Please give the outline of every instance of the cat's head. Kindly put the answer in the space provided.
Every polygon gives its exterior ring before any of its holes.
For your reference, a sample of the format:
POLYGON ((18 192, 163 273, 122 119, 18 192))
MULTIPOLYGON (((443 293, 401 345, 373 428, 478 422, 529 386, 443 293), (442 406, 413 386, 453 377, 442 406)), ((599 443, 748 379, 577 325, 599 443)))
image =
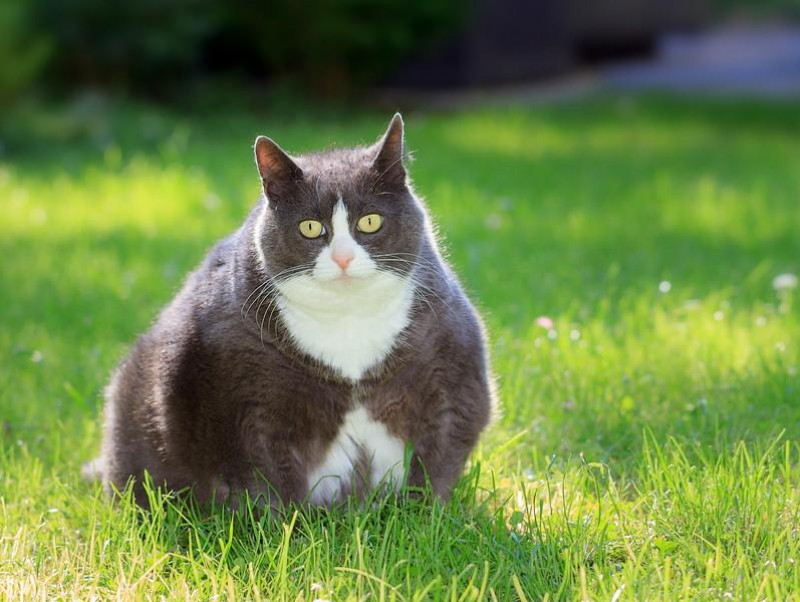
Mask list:
POLYGON ((329 287, 352 286, 389 274, 402 277, 414 268, 426 228, 424 211, 409 186, 405 165, 404 130, 402 117, 397 113, 382 137, 373 146, 342 149, 291 157, 269 138, 258 136, 255 145, 255 156, 266 199, 264 210, 255 233, 255 242, 264 268, 270 276, 278 280, 299 276, 310 282, 329 287))

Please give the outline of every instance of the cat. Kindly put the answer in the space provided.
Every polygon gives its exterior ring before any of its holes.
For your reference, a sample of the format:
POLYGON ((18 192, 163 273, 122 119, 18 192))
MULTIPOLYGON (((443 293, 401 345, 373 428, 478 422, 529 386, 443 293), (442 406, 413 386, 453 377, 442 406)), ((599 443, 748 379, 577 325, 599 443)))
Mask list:
POLYGON ((292 502, 331 506, 349 498, 429 486, 438 498, 447 500, 469 454, 494 413, 495 397, 482 322, 440 253, 427 210, 414 192, 407 173, 403 119, 396 113, 384 135, 373 145, 291 157, 269 138, 258 136, 254 150, 263 192, 242 227, 216 245, 114 372, 105 391, 105 427, 100 457, 84 466, 84 477, 101 479, 108 492, 121 491, 132 478, 136 502, 147 506, 146 473, 158 487, 190 491, 200 500, 236 504, 244 493, 277 508, 292 502))

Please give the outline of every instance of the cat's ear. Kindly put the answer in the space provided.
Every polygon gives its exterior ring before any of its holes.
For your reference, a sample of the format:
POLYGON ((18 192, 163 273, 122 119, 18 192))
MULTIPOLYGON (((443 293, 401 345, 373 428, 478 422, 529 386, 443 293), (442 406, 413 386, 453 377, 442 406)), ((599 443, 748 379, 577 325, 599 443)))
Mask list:
POLYGON ((400 114, 396 113, 392 119, 385 133, 375 146, 375 154, 373 159, 372 166, 378 177, 378 185, 389 188, 404 188, 406 183, 406 171, 404 165, 405 153, 404 130, 404 123, 400 114))
POLYGON ((269 196, 269 189, 275 186, 284 186, 302 179, 303 173, 300 167, 270 138, 263 136, 257 136, 255 143, 255 158, 262 181, 264 190, 269 196))

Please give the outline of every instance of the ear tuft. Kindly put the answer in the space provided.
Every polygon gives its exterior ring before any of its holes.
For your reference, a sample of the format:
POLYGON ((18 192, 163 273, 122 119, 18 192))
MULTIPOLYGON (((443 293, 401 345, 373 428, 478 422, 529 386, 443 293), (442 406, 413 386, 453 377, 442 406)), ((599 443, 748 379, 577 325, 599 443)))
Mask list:
POLYGON ((404 165, 405 153, 404 130, 404 123, 400 113, 396 113, 392 119, 385 133, 376 145, 377 149, 375 153, 372 166, 378 175, 380 183, 385 186, 405 187, 406 172, 404 165))
POLYGON ((271 139, 265 136, 257 136, 255 143, 255 158, 265 191, 270 183, 287 183, 301 179, 304 174, 298 165, 271 139))

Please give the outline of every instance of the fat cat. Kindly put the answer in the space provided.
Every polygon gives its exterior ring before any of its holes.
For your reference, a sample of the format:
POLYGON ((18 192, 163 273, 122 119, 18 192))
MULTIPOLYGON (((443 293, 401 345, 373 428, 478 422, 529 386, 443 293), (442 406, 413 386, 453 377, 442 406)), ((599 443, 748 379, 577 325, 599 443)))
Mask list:
POLYGON ((100 457, 83 467, 86 476, 101 479, 109 492, 122 490, 132 479, 136 501, 146 506, 145 475, 170 490, 190 490, 200 501, 234 502, 244 493, 276 507, 292 502, 330 506, 351 496, 429 485, 437 496, 447 500, 468 456, 491 417, 495 402, 482 322, 439 251, 426 208, 414 192, 406 169, 403 120, 398 113, 375 145, 290 156, 269 138, 258 136, 254 149, 263 194, 241 227, 214 247, 114 372, 105 392, 105 427, 100 457))

